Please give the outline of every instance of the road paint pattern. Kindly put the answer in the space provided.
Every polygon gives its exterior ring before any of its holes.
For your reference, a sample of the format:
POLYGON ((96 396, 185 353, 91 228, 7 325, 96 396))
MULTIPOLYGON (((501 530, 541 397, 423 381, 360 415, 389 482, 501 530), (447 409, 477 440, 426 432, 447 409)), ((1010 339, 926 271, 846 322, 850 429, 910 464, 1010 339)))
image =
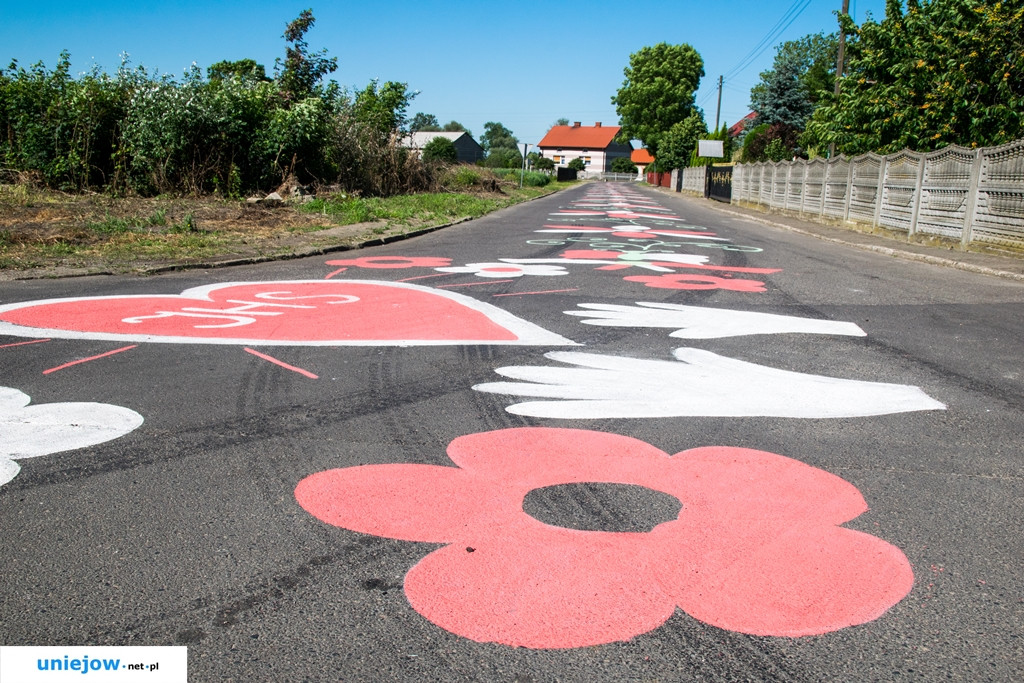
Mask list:
POLYGON ((193 288, 178 295, 82 297, 25 302, 0 306, 0 335, 143 342, 230 344, 242 345, 389 346, 489 344, 574 346, 573 342, 490 304, 459 294, 407 283, 353 280, 306 280, 226 283, 193 288))
POLYGON ((446 452, 456 467, 409 464, 370 465, 323 471, 301 480, 294 493, 300 506, 325 523, 361 533, 409 541, 445 544, 409 569, 403 586, 411 607, 438 627, 471 640, 538 649, 576 648, 629 640, 661 626, 678 608, 698 620, 723 629, 756 635, 796 637, 822 634, 877 619, 909 592, 914 580, 908 560, 898 548, 874 536, 840 526, 869 509, 857 488, 833 474, 776 454, 740 448, 705 447, 669 455, 641 441, 609 433, 570 429, 518 428, 463 436, 453 441, 446 452), (534 489, 581 481, 626 484, 664 492, 682 503, 679 516, 645 533, 584 531, 545 524, 523 512, 523 499, 534 489))
POLYGON ((709 339, 752 335, 797 333, 865 337, 866 333, 855 323, 746 311, 653 302, 639 302, 634 306, 611 304, 577 304, 581 310, 564 311, 568 315, 587 318, 579 322, 588 325, 641 328, 678 328, 668 336, 675 338, 692 339, 709 339))
POLYGON ((137 348, 137 344, 124 347, 99 354, 90 357, 74 360, 55 367, 44 370, 42 374, 47 375, 78 365, 94 361, 137 348))
POLYGON ((93 446, 118 438, 138 428, 144 421, 142 416, 130 409, 109 404, 86 402, 66 402, 32 405, 29 395, 10 387, 0 387, 0 485, 6 484, 18 474, 21 466, 15 461, 93 446))
POLYGON ((859 381, 793 372, 724 357, 709 351, 691 348, 675 349, 675 361, 652 360, 578 352, 548 352, 546 358, 575 367, 543 366, 513 366, 498 368, 496 373, 519 382, 497 382, 474 385, 475 391, 545 399, 511 405, 505 409, 512 414, 561 419, 657 418, 691 416, 749 417, 758 416, 812 419, 861 417, 916 411, 945 409, 945 405, 933 399, 916 386, 859 381))
POLYGON ((298 367, 291 365, 271 356, 247 347, 242 350, 252 355, 288 370, 304 376, 311 379, 319 379, 318 375, 298 367))

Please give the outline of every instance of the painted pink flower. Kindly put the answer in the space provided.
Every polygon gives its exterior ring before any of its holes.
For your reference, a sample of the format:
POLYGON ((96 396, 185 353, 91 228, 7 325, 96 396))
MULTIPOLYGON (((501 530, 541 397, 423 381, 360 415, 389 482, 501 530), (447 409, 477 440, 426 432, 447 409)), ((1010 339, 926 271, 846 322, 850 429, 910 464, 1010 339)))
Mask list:
POLYGON ((742 279, 733 279, 704 275, 678 274, 667 274, 659 276, 632 276, 623 278, 628 281, 644 283, 647 287, 671 289, 692 290, 711 290, 716 289, 732 291, 755 293, 761 293, 766 291, 765 282, 742 279))
POLYGON ((571 648, 626 640, 662 625, 678 607, 699 620, 721 628, 750 634, 792 637, 825 633, 876 619, 910 592, 914 576, 902 551, 876 537, 840 526, 868 509, 856 487, 827 472, 772 453, 729 447, 697 448, 671 456, 639 440, 602 432, 545 428, 519 428, 469 435, 452 441, 447 454, 458 467, 405 464, 375 465, 329 470, 301 480, 295 492, 300 505, 323 522, 355 531, 396 539, 443 544, 408 571, 403 587, 413 608, 436 625, 472 640, 533 648, 571 648), (548 525, 523 512, 524 497, 534 489, 584 481, 641 486, 675 496, 682 504, 679 516, 644 533, 583 531, 548 525))

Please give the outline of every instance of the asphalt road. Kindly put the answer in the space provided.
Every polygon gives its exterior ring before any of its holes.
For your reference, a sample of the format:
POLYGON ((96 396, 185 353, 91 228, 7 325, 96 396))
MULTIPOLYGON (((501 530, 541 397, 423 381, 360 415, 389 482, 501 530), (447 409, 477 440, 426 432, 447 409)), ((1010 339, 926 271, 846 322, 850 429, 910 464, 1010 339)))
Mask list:
POLYGON ((785 681, 1024 681, 1021 518, 1024 510, 1024 283, 895 259, 808 238, 720 212, 709 204, 625 185, 593 183, 401 243, 328 257, 139 278, 103 277, 0 282, 0 505, 3 645, 188 645, 190 680, 785 681))

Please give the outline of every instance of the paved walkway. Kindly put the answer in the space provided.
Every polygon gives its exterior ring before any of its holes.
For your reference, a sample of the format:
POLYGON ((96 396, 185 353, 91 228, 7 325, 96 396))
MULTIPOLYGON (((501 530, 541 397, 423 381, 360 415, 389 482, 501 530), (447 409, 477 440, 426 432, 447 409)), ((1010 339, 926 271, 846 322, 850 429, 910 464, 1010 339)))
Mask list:
POLYGON ((1011 253, 990 253, 963 251, 946 246, 911 242, 904 238, 878 233, 866 232, 861 228, 852 224, 843 226, 820 223, 783 213, 727 204, 675 192, 665 188, 655 188, 661 191, 685 199, 701 203, 702 207, 745 217, 773 226, 827 240, 904 259, 930 263, 1024 282, 1024 254, 1018 256, 1011 253))

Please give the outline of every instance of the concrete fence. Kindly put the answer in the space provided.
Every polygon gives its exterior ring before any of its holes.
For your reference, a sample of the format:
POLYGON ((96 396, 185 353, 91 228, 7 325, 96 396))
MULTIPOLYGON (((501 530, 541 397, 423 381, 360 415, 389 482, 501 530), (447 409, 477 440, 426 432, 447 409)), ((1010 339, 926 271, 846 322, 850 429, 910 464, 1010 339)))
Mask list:
MULTIPOLYGON (((1024 249, 1024 139, 997 147, 969 149, 953 145, 925 155, 907 150, 887 156, 868 154, 851 158, 818 159, 735 165, 732 178, 732 203, 756 205, 834 221, 848 221, 915 235, 958 240, 965 248, 968 244, 1024 249)), ((684 170, 683 189, 687 189, 687 173, 692 170, 703 179, 704 168, 684 170)))

